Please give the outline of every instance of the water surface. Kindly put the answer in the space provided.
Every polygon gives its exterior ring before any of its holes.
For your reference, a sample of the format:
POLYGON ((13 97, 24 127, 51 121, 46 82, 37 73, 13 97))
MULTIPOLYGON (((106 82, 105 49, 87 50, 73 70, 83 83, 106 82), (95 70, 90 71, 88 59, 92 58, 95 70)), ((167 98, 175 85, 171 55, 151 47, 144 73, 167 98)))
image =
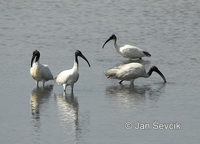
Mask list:
POLYGON ((127 0, 115 1, 111 0, 93 1, 87 0, 83 1, 63 0, 20 0, 16 1, 10 0, 6 1, 0 0, 0 63, 1 67, 0 74, 1 95, 0 108, 0 143, 13 143, 20 144, 31 143, 35 144, 74 143, 88 144, 97 143, 120 143, 124 144, 133 143, 152 143, 156 144, 165 143, 198 143, 200 130, 199 123, 200 119, 199 112, 200 103, 199 90, 199 73, 200 51, 199 46, 200 28, 200 2, 196 0, 181 0, 177 1, 169 0, 162 1, 152 0, 145 1, 137 0, 127 0), (152 58, 145 58, 141 61, 148 70, 150 66, 155 65, 163 72, 168 82, 164 84, 159 76, 153 73, 150 79, 141 78, 135 81, 135 87, 131 87, 127 81, 123 86, 119 85, 117 80, 107 80, 103 73, 109 68, 122 64, 131 62, 116 53, 111 41, 103 50, 101 46, 112 33, 118 35, 118 45, 131 44, 143 48, 152 54, 152 58), (36 49, 41 52, 41 63, 48 64, 54 76, 60 72, 73 66, 74 53, 77 48, 85 55, 91 64, 90 69, 86 62, 80 59, 80 77, 74 88, 74 93, 70 95, 70 89, 67 89, 67 94, 63 94, 63 88, 49 81, 47 86, 38 88, 29 73, 32 52, 36 49), (153 123, 156 119, 160 123, 180 122, 181 130, 157 130, 153 129, 137 130, 132 127, 126 130, 125 125, 128 121, 132 126, 138 122, 143 123, 153 123))

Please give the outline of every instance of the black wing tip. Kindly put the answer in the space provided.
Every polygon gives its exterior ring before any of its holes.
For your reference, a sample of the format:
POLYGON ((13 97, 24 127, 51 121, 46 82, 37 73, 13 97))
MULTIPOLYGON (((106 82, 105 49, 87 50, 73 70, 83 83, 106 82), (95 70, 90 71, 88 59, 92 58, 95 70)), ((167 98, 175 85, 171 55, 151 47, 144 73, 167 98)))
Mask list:
POLYGON ((151 54, 149 52, 145 51, 142 52, 148 57, 151 57, 151 54))

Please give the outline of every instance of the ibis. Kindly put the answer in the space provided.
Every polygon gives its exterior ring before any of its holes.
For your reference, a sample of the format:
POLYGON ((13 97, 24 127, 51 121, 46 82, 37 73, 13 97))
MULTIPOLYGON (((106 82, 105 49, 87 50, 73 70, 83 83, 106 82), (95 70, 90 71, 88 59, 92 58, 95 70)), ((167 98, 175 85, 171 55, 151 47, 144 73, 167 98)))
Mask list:
POLYGON ((149 57, 152 55, 148 52, 143 50, 142 49, 135 46, 129 45, 125 45, 121 47, 120 48, 117 44, 117 38, 115 34, 113 34, 113 35, 109 37, 103 45, 102 48, 104 48, 105 44, 112 40, 114 40, 114 46, 117 52, 121 55, 126 58, 133 59, 139 58, 140 60, 143 57, 149 57))
POLYGON ((48 85, 46 86, 37 88, 37 87, 32 90, 31 95, 30 104, 31 102, 31 109, 33 117, 33 118, 38 119, 40 115, 40 109, 42 106, 43 104, 44 106, 47 101, 48 103, 48 100, 51 95, 53 89, 53 85, 48 85))
POLYGON ((128 63, 130 64, 126 64, 118 66, 108 70, 105 74, 107 78, 115 79, 119 79, 120 80, 119 84, 122 84, 123 81, 130 81, 132 85, 133 83, 134 85, 134 80, 140 77, 142 77, 147 78, 151 76, 152 72, 154 72, 158 73, 161 77, 163 79, 164 83, 166 83, 166 79, 165 77, 156 66, 152 66, 148 72, 146 72, 145 68, 142 64, 138 63, 128 63))
POLYGON ((48 66, 48 65, 39 64, 41 63, 39 62, 40 56, 40 52, 38 50, 34 50, 36 51, 33 51, 31 62, 30 74, 35 81, 36 81, 37 87, 39 87, 39 82, 41 81, 43 82, 43 86, 44 86, 46 81, 53 80, 53 76, 48 66))
POLYGON ((88 64, 90 68, 90 64, 89 62, 86 58, 81 52, 82 51, 77 50, 75 53, 75 55, 74 64, 72 68, 68 70, 65 70, 59 73, 55 79, 58 85, 62 85, 64 90, 64 92, 66 92, 66 88, 67 86, 71 86, 71 92, 73 92, 73 88, 75 83, 78 81, 79 77, 78 67, 79 67, 78 57, 80 57, 78 56, 82 57, 88 64))

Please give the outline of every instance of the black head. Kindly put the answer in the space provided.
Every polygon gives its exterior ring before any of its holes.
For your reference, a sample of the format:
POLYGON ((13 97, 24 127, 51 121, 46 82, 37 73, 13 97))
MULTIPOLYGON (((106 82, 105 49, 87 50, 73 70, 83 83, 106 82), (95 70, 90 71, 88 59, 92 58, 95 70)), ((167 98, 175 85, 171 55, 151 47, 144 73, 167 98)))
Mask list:
POLYGON ((159 71, 159 70, 156 66, 152 66, 151 69, 154 71, 159 71))
POLYGON ((75 57, 77 64, 78 62, 78 61, 77 57, 79 56, 82 57, 88 64, 90 68, 90 63, 89 62, 86 58, 81 52, 82 51, 77 50, 75 53, 75 57))
POLYGON ((164 81, 165 84, 167 82, 165 77, 156 66, 152 66, 149 71, 148 73, 150 77, 150 75, 151 75, 153 71, 157 73, 161 76, 164 81))
POLYGON ((80 50, 76 50, 75 55, 77 56, 81 56, 82 54, 80 50))
POLYGON ((113 40, 117 39, 116 35, 114 34, 112 34, 109 39, 115 39, 113 40))
POLYGON ((31 68, 33 63, 33 62, 36 57, 35 63, 36 62, 39 60, 40 56, 40 52, 38 50, 34 50, 36 51, 33 51, 31 62, 31 68))
POLYGON ((105 44, 111 40, 115 40, 116 42, 117 38, 115 35, 116 34, 114 34, 110 36, 109 39, 108 38, 104 44, 103 44, 102 48, 104 48, 105 44))
POLYGON ((34 50, 36 51, 33 51, 33 55, 40 55, 40 52, 38 50, 34 50))

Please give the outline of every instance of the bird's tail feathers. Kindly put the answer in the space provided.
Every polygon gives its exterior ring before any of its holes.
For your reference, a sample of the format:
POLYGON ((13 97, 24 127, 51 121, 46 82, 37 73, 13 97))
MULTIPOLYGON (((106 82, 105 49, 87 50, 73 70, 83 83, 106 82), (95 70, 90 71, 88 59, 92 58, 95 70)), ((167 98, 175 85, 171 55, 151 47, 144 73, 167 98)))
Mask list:
POLYGON ((151 54, 149 52, 145 51, 142 52, 148 57, 151 57, 151 54))
POLYGON ((115 69, 112 69, 108 70, 105 74, 107 78, 115 78, 116 76, 117 70, 115 69))

